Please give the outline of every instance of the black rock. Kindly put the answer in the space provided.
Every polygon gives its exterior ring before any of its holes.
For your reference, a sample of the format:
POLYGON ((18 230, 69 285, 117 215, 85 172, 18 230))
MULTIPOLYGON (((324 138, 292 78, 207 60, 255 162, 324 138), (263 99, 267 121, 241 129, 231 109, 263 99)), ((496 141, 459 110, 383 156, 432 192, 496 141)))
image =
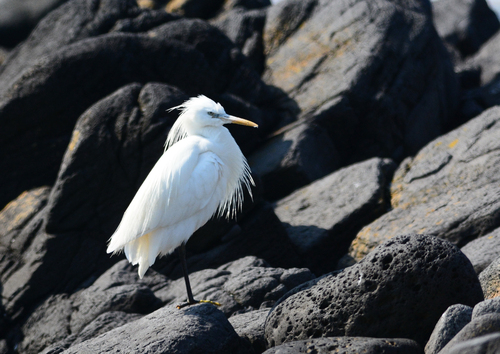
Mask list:
POLYGON ((486 299, 490 299, 496 297, 500 295, 500 257, 497 257, 490 265, 483 270, 479 276, 479 279, 486 299))
POLYGON ((461 249, 463 253, 467 256, 473 265, 477 274, 479 274, 490 264, 497 258, 500 257, 500 227, 492 232, 468 243, 463 247, 461 249))
POLYGON ((210 23, 219 29, 229 37, 241 50, 243 54, 247 56, 252 64, 253 68, 260 73, 264 70, 264 63, 263 42, 262 35, 267 13, 264 9, 250 10, 246 10, 240 7, 225 12, 210 23))
POLYGON ((488 314, 492 314, 495 313, 500 314, 500 298, 494 298, 492 299, 488 299, 478 303, 474 308, 472 314, 472 319, 474 319, 480 316, 488 314))
POLYGON ((389 238, 401 233, 427 233, 447 240, 461 247, 478 237, 488 234, 500 226, 500 166, 497 153, 500 142, 498 135, 500 131, 500 108, 494 107, 460 127, 434 140, 424 147, 415 157, 404 160, 394 174, 391 186, 391 200, 392 210, 366 226, 360 231, 353 242, 350 255, 358 260, 379 244, 389 238))
MULTIPOLYGON (((194 298, 215 301, 222 305, 218 309, 225 313, 228 317, 235 313, 271 307, 280 298, 286 293, 297 286, 314 278, 313 274, 307 269, 292 268, 288 269, 270 267, 266 262, 255 257, 249 256, 226 264, 215 269, 207 269, 190 273, 190 280, 194 298)), ((165 303, 176 304, 186 301, 186 292, 184 278, 180 278, 156 291, 155 295, 165 303)))
POLYGON ((471 321, 473 309, 469 306, 458 304, 456 304, 451 306, 442 314, 433 331, 430 338, 425 347, 425 354, 437 354, 460 330, 471 321))
POLYGON ((432 2, 434 21, 435 27, 439 34, 449 46, 458 52, 461 58, 467 57, 478 51, 481 46, 500 29, 500 23, 496 15, 489 7, 486 0, 441 0, 432 2))
POLYGON ((291 124, 279 131, 261 147, 249 157, 249 163, 253 172, 260 176, 262 180, 264 197, 269 200, 276 200, 284 197, 296 189, 306 185, 336 170, 340 165, 340 158, 330 138, 324 129, 314 124, 303 123, 301 124, 291 124))
POLYGON ((349 246, 357 233, 363 226, 385 213, 390 204, 388 192, 389 184, 396 166, 391 160, 387 159, 374 158, 339 170, 294 192, 276 203, 275 211, 280 220, 285 223, 288 236, 298 251, 306 261, 306 266, 318 275, 334 270, 339 259, 347 253, 349 246))
POLYGON ((285 343, 267 350, 262 354, 300 354, 305 353, 338 354, 354 354, 358 353, 375 354, 419 354, 422 352, 420 346, 414 341, 407 339, 370 338, 358 337, 334 337, 330 338, 318 338, 285 343))
POLYGON ((249 341, 255 353, 262 353, 266 348, 266 342, 264 334, 264 327, 265 321, 269 312, 268 308, 264 309, 261 309, 235 315, 229 318, 229 321, 238 335, 243 338, 249 341))
MULTIPOLYGON (((454 347, 458 344, 474 338, 480 337, 491 333, 500 332, 500 314, 487 314, 475 318, 460 331, 441 351, 440 354, 446 354, 453 353, 454 347)), ((492 343, 496 343, 499 341, 495 341, 492 343)))
POLYGON ((47 0, 43 1, 35 0, 26 0, 22 1, 14 0, 5 0, 0 3, 0 46, 13 47, 26 38, 42 17, 68 0, 47 0))
POLYGON ((440 354, 495 354, 500 352, 500 333, 494 333, 492 334, 486 335, 475 338, 458 343, 447 351, 440 354))
POLYGON ((449 56, 433 26, 430 2, 415 0, 396 2, 384 0, 330 1, 308 1, 296 0, 280 2, 269 9, 264 32, 264 45, 266 57, 266 66, 263 77, 266 82, 282 89, 296 101, 301 110, 299 119, 314 121, 326 129, 342 159, 347 162, 360 161, 376 156, 391 157, 398 160, 407 155, 413 154, 428 142, 441 134, 454 119, 458 95, 458 85, 449 56))
POLYGON ((271 312, 266 322, 266 339, 270 347, 286 342, 309 338, 339 336, 360 336, 415 339, 423 347, 442 313, 452 304, 460 303, 472 306, 484 298, 476 275, 468 259, 453 245, 436 237, 421 235, 406 235, 396 237, 382 244, 358 263, 335 274, 324 277, 309 289, 298 292, 278 304, 271 312))
POLYGON ((111 268, 93 283, 90 287, 81 290, 71 295, 52 295, 39 306, 29 317, 22 327, 24 338, 19 347, 22 353, 38 353, 45 348, 63 340, 66 347, 93 337, 140 317, 140 314, 147 314, 159 308, 162 304, 145 282, 139 282, 137 274, 133 277, 122 275, 130 273, 130 267, 124 262, 111 268))
POLYGON ((95 338, 91 339, 67 349, 64 354, 88 352, 106 352, 110 351, 128 353, 134 352, 138 353, 150 351, 157 353, 186 354, 193 353, 245 353, 246 343, 241 340, 223 314, 214 305, 206 304, 200 304, 178 310, 175 306, 166 306, 136 321, 124 325, 95 338))

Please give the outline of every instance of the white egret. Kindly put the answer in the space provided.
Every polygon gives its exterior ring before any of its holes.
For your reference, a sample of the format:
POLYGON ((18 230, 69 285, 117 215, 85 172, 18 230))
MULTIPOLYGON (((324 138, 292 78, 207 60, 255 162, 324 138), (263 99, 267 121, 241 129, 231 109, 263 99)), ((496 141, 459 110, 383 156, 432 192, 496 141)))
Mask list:
POLYGON ((215 213, 230 218, 241 208, 243 200, 243 185, 250 191, 250 185, 254 184, 247 161, 229 131, 222 125, 230 123, 258 127, 253 122, 227 114, 221 105, 200 94, 171 109, 179 109, 181 113, 167 136, 165 151, 148 175, 126 210, 117 229, 110 239, 107 253, 117 253, 123 249, 128 261, 134 265, 139 264, 138 273, 141 279, 158 255, 166 255, 177 249, 179 254, 186 284, 188 299, 187 305, 195 303, 190 286, 185 257, 185 244, 194 232, 206 223, 215 213))

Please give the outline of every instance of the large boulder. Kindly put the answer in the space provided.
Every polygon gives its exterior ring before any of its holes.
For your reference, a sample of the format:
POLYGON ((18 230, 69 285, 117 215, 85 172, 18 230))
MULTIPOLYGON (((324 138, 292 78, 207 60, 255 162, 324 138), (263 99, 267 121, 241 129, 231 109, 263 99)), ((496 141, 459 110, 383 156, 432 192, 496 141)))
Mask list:
POLYGON ((481 115, 451 132, 436 139, 423 148, 415 157, 406 159, 399 167, 394 176, 391 188, 391 202, 393 209, 362 229, 353 242, 350 253, 356 259, 360 259, 382 242, 401 233, 411 232, 431 234, 454 243, 461 247, 476 238, 487 234, 500 226, 500 170, 499 155, 500 108, 493 107, 481 115))
POLYGON ((483 296, 478 279, 470 262, 452 243, 431 236, 417 235, 406 235, 396 237, 379 246, 358 263, 337 273, 322 278, 309 288, 298 292, 281 301, 273 308, 266 322, 265 332, 268 345, 272 347, 285 342, 310 338, 340 336, 363 336, 385 338, 407 338, 415 340, 423 347, 442 313, 453 304, 460 303, 471 306, 483 300, 483 296))
POLYGON ((318 275, 334 270, 339 259, 347 253, 349 247, 357 232, 365 225, 385 213, 390 203, 388 192, 389 184, 396 166, 390 159, 374 158, 339 170, 309 185, 298 190, 277 202, 275 209, 276 214, 286 226, 288 236, 298 251, 306 261, 306 266, 318 275))
POLYGON ((364 0, 341 1, 319 0, 281 1, 269 9, 264 32, 264 48, 266 56, 266 65, 263 77, 267 83, 277 86, 295 99, 301 111, 299 119, 315 121, 327 130, 342 158, 348 161, 360 161, 374 156, 401 157, 415 152, 444 131, 453 118, 457 102, 458 88, 452 65, 440 39, 433 26, 430 2, 415 0, 410 1, 364 0))
POLYGON ((91 339, 69 348, 62 353, 66 354, 88 352, 109 352, 140 353, 150 351, 157 353, 173 354, 218 353, 245 353, 246 343, 241 340, 223 314, 214 305, 206 304, 200 304, 179 310, 174 306, 166 306, 136 321, 124 325, 95 338, 91 339))

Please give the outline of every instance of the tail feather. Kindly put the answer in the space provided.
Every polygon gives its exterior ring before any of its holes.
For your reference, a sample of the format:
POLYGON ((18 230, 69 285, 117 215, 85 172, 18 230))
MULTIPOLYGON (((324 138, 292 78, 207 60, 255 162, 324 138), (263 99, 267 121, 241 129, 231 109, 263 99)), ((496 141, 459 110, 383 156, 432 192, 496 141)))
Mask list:
POLYGON ((159 253, 159 249, 158 238, 155 238, 153 231, 136 239, 128 243, 124 247, 124 252, 127 258, 132 265, 139 264, 138 273, 140 278, 144 278, 143 277, 149 267, 152 266, 155 260, 159 253))

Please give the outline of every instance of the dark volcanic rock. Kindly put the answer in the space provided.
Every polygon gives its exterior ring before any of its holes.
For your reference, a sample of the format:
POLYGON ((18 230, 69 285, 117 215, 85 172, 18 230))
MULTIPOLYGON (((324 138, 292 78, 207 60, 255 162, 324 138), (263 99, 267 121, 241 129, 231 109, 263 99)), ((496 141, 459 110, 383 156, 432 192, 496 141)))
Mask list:
POLYGON ((39 306, 30 316, 23 326, 24 339, 19 347, 22 353, 38 353, 43 349, 59 341, 64 341, 66 347, 93 337, 133 320, 157 309, 161 306, 161 302, 147 285, 145 281, 138 281, 138 276, 131 273, 131 267, 124 261, 111 268, 99 278, 89 287, 70 295, 52 295, 39 306))
POLYGON ((308 184, 332 172, 340 166, 340 160, 337 152, 330 138, 323 128, 313 124, 305 123, 301 124, 291 124, 279 131, 260 148, 249 157, 249 163, 253 172, 261 176, 263 187, 263 196, 269 200, 276 200, 284 197, 296 189, 308 184))
POLYGON ((500 332, 500 314, 489 314, 481 316, 474 319, 461 330, 441 351, 440 354, 454 353, 453 348, 459 343, 475 338, 479 337, 496 332, 500 332))
POLYGON ((0 46, 13 47, 26 38, 42 17, 67 0, 25 0, 21 1, 17 0, 4 0, 0 2, 0 46))
POLYGON ((300 354, 304 353, 339 354, 354 354, 358 353, 375 354, 421 354, 421 347, 414 341, 407 339, 368 338, 360 337, 336 337, 334 338, 318 338, 287 343, 269 349, 262 354, 300 354))
POLYGON ((306 266, 318 275, 334 270, 339 259, 346 253, 357 232, 365 225, 385 213, 390 202, 388 192, 389 184, 396 166, 391 160, 387 159, 374 158, 367 161, 350 166, 335 172, 305 187, 298 190, 276 203, 275 212, 280 219, 286 226, 288 236, 306 261, 306 266))
POLYGON ((469 306, 458 304, 456 304, 449 307, 440 318, 435 327, 428 342, 425 347, 425 354, 437 354, 460 330, 471 321, 473 309, 469 306))
POLYGON ((481 302, 477 304, 476 305, 473 310, 472 315, 472 319, 474 319, 478 317, 483 315, 495 313, 500 314, 500 298, 495 298, 491 299, 488 299, 481 302))
POLYGON ((262 9, 252 10, 246 10, 240 7, 226 12, 210 23, 219 29, 224 33, 238 46, 251 62, 253 67, 257 72, 261 73, 264 68, 264 63, 263 42, 262 35, 266 17, 266 10, 262 9))
MULTIPOLYGON (((205 299, 215 301, 221 304, 220 310, 229 316, 238 311, 248 311, 272 306, 280 298, 290 290, 301 284, 314 278, 313 274, 307 269, 292 268, 288 269, 270 267, 263 260, 249 256, 226 264, 215 269, 206 269, 190 274, 190 280, 194 297, 198 299, 205 299)), ((185 301, 186 297, 185 280, 181 277, 165 287, 155 292, 156 296, 160 298, 163 302, 176 304, 185 301)))
POLYGON ((470 58, 463 64, 458 69, 462 71, 460 75, 466 77, 466 75, 474 77, 473 81, 475 85, 469 90, 465 92, 463 100, 464 100, 462 111, 466 109, 464 113, 468 114, 467 118, 472 117, 474 113, 480 112, 485 109, 500 104, 500 92, 498 88, 500 84, 500 61, 497 55, 500 48, 500 33, 497 33, 487 42, 483 45, 477 54, 470 58))
POLYGON ((355 259, 360 259, 380 243, 401 233, 428 233, 447 240, 461 247, 473 239, 487 234, 500 226, 500 141, 497 137, 500 133, 500 108, 494 107, 485 112, 480 116, 431 142, 413 158, 409 158, 400 165, 393 178, 391 189, 391 202, 393 209, 361 230, 354 241, 350 253, 355 259))
POLYGON ((74 346, 62 353, 66 354, 88 352, 106 352, 141 353, 149 351, 157 353, 187 354, 192 353, 235 353, 244 352, 244 343, 239 338, 224 315, 215 306, 208 304, 200 304, 178 310, 175 306, 167 306, 152 313, 138 320, 122 326, 97 337, 74 346))
POLYGON ((500 257, 498 257, 487 267, 480 273, 479 278, 484 294, 485 298, 488 299, 496 297, 500 295, 500 257))
POLYGON ((328 132, 341 156, 349 161, 359 161, 375 156, 387 156, 399 159, 405 155, 414 153, 428 142, 438 136, 453 119, 457 102, 458 88, 453 68, 445 49, 433 26, 430 1, 401 1, 375 0, 331 1, 327 0, 309 1, 296 0, 280 2, 269 9, 264 32, 264 45, 266 57, 265 81, 282 89, 296 100, 301 110, 300 119, 311 119, 322 125, 328 132))
POLYGON ((495 333, 491 334, 482 336, 472 339, 461 342, 455 345, 445 352, 439 354, 495 354, 500 352, 500 333, 495 333))
POLYGON ((434 22, 437 31, 447 44, 459 52, 460 56, 463 58, 477 52, 482 45, 500 29, 500 23, 495 13, 489 7, 486 0, 441 0, 432 2, 434 22))
POLYGON ((264 327, 265 321, 269 312, 269 309, 261 309, 239 314, 237 314, 229 318, 229 321, 238 335, 242 338, 244 338, 250 342, 255 353, 262 353, 266 348, 266 342, 264 332, 264 327))
MULTIPOLYGON (((188 249, 187 256, 188 268, 190 272, 210 268, 216 268, 222 265, 250 255, 263 259, 268 264, 273 267, 291 268, 296 267, 304 267, 304 262, 288 237, 284 227, 274 212, 271 204, 263 203, 255 206, 249 213, 245 214, 243 219, 221 238, 208 250, 196 251, 198 245, 192 245, 191 238, 187 245, 188 249), (193 248, 193 252, 188 250, 193 248)), ((182 278, 182 270, 177 255, 157 259, 153 267, 162 273, 174 278, 182 278)), ((209 237, 203 227, 193 235, 193 242, 201 236, 209 237)))
POLYGON ((490 264, 497 258, 500 257, 500 227, 492 232, 468 243, 465 246, 461 248, 462 252, 467 256, 473 265, 477 274, 479 274, 490 264))
POLYGON ((416 340, 420 345, 424 345, 441 315, 450 305, 460 303, 472 306, 484 298, 476 275, 468 259, 454 246, 448 242, 431 236, 417 235, 407 235, 394 238, 385 242, 358 263, 338 273, 324 277, 309 289, 298 292, 278 304, 271 312, 266 322, 266 338, 270 346, 301 339, 337 336, 363 336, 389 338, 407 338, 416 340))

